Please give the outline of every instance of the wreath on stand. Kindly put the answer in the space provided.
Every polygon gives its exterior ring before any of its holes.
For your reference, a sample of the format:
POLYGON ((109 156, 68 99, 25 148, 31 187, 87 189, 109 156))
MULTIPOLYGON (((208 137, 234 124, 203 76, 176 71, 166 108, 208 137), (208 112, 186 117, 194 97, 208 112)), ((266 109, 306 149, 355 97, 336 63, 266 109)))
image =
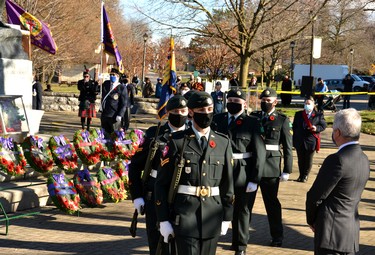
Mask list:
POLYGON ((74 185, 72 180, 70 180, 66 177, 64 173, 60 173, 58 174, 52 174, 48 177, 47 182, 47 186, 49 194, 52 200, 56 207, 65 212, 71 214, 75 213, 81 209, 80 204, 80 198, 74 185))
POLYGON ((10 137, 8 138, 0 137, 0 169, 10 175, 21 175, 25 174, 26 160, 19 145, 10 137))
POLYGON ((126 192, 126 197, 127 199, 130 195, 130 190, 128 182, 129 178, 128 177, 129 164, 132 163, 128 160, 121 160, 115 163, 114 170, 115 168, 116 172, 120 178, 124 183, 124 187, 126 192))
POLYGON ((102 190, 103 190, 104 197, 116 203, 125 199, 126 199, 126 193, 124 185, 124 183, 116 172, 111 168, 107 166, 105 166, 100 168, 97 174, 98 180, 100 182, 102 190))
POLYGON ((121 159, 130 160, 132 156, 133 156, 143 140, 143 133, 141 130, 135 129, 137 130, 132 130, 126 133, 123 131, 116 131, 112 133, 112 139, 113 139, 116 152, 116 154, 120 160, 121 159))
POLYGON ((86 130, 78 130, 74 135, 73 139, 73 143, 77 153, 78 157, 81 159, 82 163, 88 166, 97 164, 100 160, 101 144, 97 143, 92 135, 86 130))
POLYGON ((103 191, 101 190, 100 183, 98 182, 96 177, 91 176, 89 171, 86 167, 84 170, 80 170, 75 174, 73 179, 75 187, 77 190, 81 200, 83 203, 90 207, 95 207, 103 203, 103 191))
POLYGON ((54 136, 50 138, 49 142, 49 146, 51 150, 53 158, 57 166, 65 171, 69 173, 73 173, 74 171, 78 166, 78 157, 74 148, 74 147, 67 138, 63 135, 58 135, 60 136, 54 136))
POLYGON ((115 160, 116 154, 115 148, 113 142, 104 130, 105 129, 95 128, 97 129, 92 129, 91 128, 90 133, 94 138, 97 144, 99 144, 99 148, 101 149, 100 154, 100 159, 103 161, 111 161, 115 160))
POLYGON ((30 135, 23 140, 22 146, 26 159, 30 166, 36 171, 41 173, 45 173, 49 172, 53 170, 53 163, 54 163, 51 151, 47 144, 43 140, 43 139, 37 136, 30 135))

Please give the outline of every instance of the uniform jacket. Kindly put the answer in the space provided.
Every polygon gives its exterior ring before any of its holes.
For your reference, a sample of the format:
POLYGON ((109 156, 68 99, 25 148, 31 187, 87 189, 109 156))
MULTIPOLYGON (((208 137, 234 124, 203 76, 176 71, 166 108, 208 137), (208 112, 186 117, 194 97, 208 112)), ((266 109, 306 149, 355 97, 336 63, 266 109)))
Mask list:
POLYGON ((128 103, 128 96, 126 88, 121 84, 119 84, 116 88, 111 91, 110 88, 111 84, 112 83, 108 80, 103 83, 102 88, 102 116, 116 118, 116 116, 124 116, 125 111, 128 103), (105 98, 105 102, 103 104, 103 102, 104 97, 105 98), (106 96, 110 91, 110 93, 106 98, 106 96))
POLYGON ((307 224, 315 226, 315 247, 318 247, 343 252, 357 252, 359 249, 359 232, 360 228, 359 224, 358 205, 362 193, 369 178, 370 170, 368 158, 363 152, 359 144, 353 144, 344 147, 336 153, 330 155, 325 159, 313 185, 307 194, 306 205, 307 224))
MULTIPOLYGON (((149 152, 151 143, 155 136, 157 130, 157 126, 151 126, 145 133, 145 139, 142 145, 138 149, 132 158, 128 173, 129 177, 129 184, 131 196, 133 200, 140 197, 143 197, 145 191, 153 191, 154 189, 155 178, 151 177, 148 177, 148 180, 144 187, 142 183, 142 172, 145 166, 149 152)), ((159 149, 156 153, 153 161, 152 162, 152 169, 157 170, 160 165, 161 152, 170 138, 171 130, 167 122, 161 126, 157 138, 159 145, 159 149)))
POLYGON ((83 79, 78 81, 77 87, 80 92, 79 98, 78 98, 80 102, 87 100, 88 100, 92 103, 94 103, 95 102, 98 88, 98 84, 94 81, 90 79, 87 83, 88 84, 85 84, 83 79))
POLYGON ((214 108, 214 114, 217 114, 222 112, 223 111, 223 107, 224 93, 221 91, 218 92, 214 91, 215 92, 211 92, 211 97, 213 98, 214 108))
POLYGON ((211 238, 220 235, 221 225, 222 221, 231 221, 233 213, 233 177, 231 159, 232 152, 229 139, 222 135, 211 130, 207 148, 204 154, 196 138, 193 130, 190 128, 185 131, 179 133, 180 137, 171 140, 164 150, 160 170, 155 185, 155 199, 158 221, 162 222, 167 220, 171 222, 177 235, 198 238, 211 238), (186 161, 181 174, 180 185, 215 187, 219 187, 220 191, 220 196, 202 197, 177 193, 173 204, 169 207, 167 201, 169 189, 175 168, 175 163, 182 149, 184 137, 188 140, 183 156, 186 161), (170 207, 173 212, 171 217, 170 207))
POLYGON ((251 115, 256 116, 260 120, 262 132, 263 139, 266 146, 266 162, 263 171, 262 177, 279 177, 280 175, 281 157, 283 157, 284 167, 282 171, 285 173, 291 173, 293 164, 292 141, 292 124, 289 120, 287 116, 279 112, 275 111, 269 116, 264 117, 262 111, 251 112, 251 115), (277 150, 271 150, 267 149, 267 145, 282 145, 282 152, 281 147, 277 150))
POLYGON ((252 153, 252 157, 245 159, 238 159, 234 160, 233 174, 234 176, 235 187, 245 187, 249 181, 256 183, 260 181, 265 161, 265 157, 266 153, 264 143, 261 136, 261 130, 259 122, 255 116, 248 116, 243 112, 228 128, 228 113, 226 112, 214 116, 215 127, 217 131, 226 134, 230 139, 233 153, 243 153, 248 152, 252 153))
MULTIPOLYGON (((293 124, 293 146, 297 149, 304 148, 308 151, 315 151, 317 141, 313 134, 308 130, 304 120, 303 115, 304 110, 295 113, 293 124)), ((314 110, 313 111, 309 119, 310 122, 317 128, 316 133, 320 133, 325 130, 327 125, 324 118, 323 114, 314 110)))

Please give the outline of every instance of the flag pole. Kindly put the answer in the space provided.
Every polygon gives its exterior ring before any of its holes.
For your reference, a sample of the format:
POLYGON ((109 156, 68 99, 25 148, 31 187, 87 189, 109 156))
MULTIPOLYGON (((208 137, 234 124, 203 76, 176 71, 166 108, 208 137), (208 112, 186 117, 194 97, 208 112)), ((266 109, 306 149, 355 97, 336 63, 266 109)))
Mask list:
MULTIPOLYGON (((103 48, 104 50, 103 43, 103 24, 103 11, 104 1, 101 1, 101 27, 100 38, 101 48, 100 65, 100 75, 99 84, 102 85, 103 83, 103 48)), ((100 86, 100 95, 102 95, 102 86, 100 86)))

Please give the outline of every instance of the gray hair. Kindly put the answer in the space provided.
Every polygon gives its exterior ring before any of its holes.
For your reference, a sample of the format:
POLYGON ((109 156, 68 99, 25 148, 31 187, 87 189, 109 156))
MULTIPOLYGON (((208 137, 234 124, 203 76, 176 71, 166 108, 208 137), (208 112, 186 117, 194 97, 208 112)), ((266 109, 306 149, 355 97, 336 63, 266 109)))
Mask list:
POLYGON ((333 126, 333 130, 338 129, 340 130, 343 137, 348 138, 352 140, 358 140, 360 136, 362 120, 360 115, 357 110, 356 111, 354 108, 352 108, 341 110, 335 114, 334 119, 333 126))

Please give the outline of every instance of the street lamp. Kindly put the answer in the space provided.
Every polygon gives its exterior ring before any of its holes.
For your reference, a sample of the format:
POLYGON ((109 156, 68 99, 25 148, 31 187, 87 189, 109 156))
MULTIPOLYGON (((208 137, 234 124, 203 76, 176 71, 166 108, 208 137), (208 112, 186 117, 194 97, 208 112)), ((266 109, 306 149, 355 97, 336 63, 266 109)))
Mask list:
POLYGON ((145 77, 145 69, 146 53, 146 43, 148 39, 148 36, 146 32, 143 36, 144 43, 143 56, 142 73, 142 78, 141 87, 143 93, 143 88, 145 77))
MULTIPOLYGON (((311 21, 312 26, 311 35, 311 44, 310 61, 310 71, 309 76, 312 77, 313 71, 313 58, 314 42, 314 25, 316 18, 316 16, 315 16, 313 17, 312 18, 312 23, 311 21)), ((312 11, 311 14, 309 15, 312 15, 312 11)))
POLYGON ((291 79, 293 82, 294 70, 294 49, 296 45, 295 41, 291 41, 290 43, 291 53, 291 59, 290 74, 291 79))
POLYGON ((189 63, 187 61, 186 66, 186 71, 190 70, 189 69, 188 66, 189 68, 189 63))
POLYGON ((354 49, 350 49, 351 58, 350 73, 351 74, 352 74, 353 68, 353 63, 354 49))

